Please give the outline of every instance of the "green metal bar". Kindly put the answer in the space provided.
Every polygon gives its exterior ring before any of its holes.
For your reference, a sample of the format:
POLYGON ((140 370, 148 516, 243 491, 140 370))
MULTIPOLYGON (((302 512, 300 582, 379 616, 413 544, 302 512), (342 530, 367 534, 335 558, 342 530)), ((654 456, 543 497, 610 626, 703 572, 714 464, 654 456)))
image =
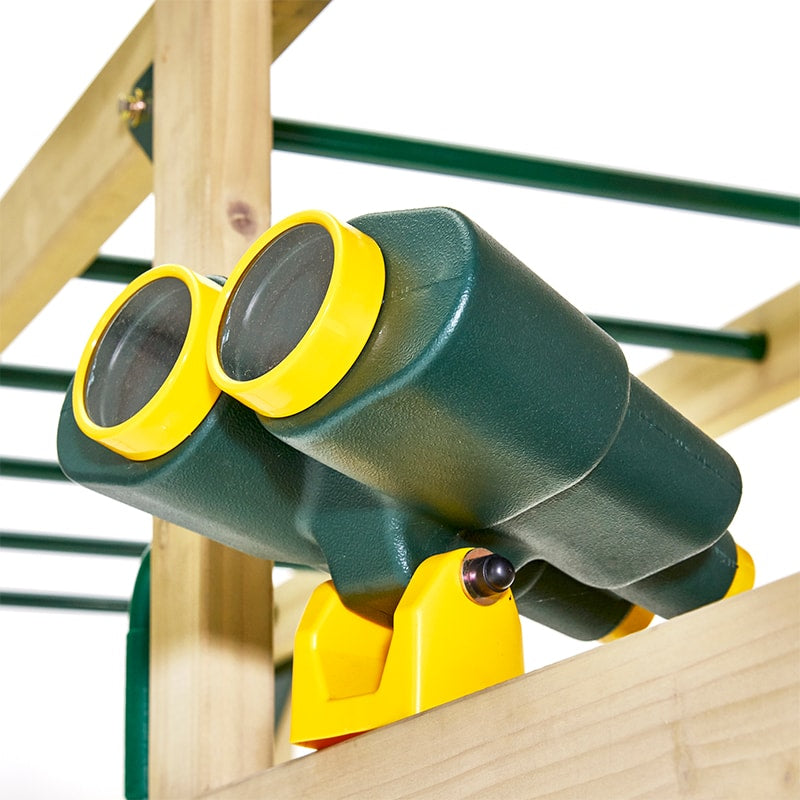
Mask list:
MULTIPOLYGON (((150 544, 149 542, 75 537, 64 535, 38 534, 10 531, 0 531, 0 548, 40 552, 54 552, 78 554, 141 558, 150 544)), ((275 561, 276 566, 285 567, 297 570, 311 570, 308 566, 275 561)))
POLYGON ((2 364, 0 368, 0 386, 59 392, 65 392, 73 376, 71 372, 41 368, 8 365, 2 364))
POLYGON ((0 531, 0 548, 10 549, 67 553, 141 558, 145 550, 149 546, 149 542, 105 539, 98 539, 45 534, 33 534, 11 531, 0 531))
POLYGON ((148 759, 149 661, 150 619, 150 551, 148 550, 141 562, 135 582, 129 608, 129 626, 126 645, 125 730, 125 797, 129 800, 145 800, 148 796, 148 759))
POLYGON ((55 481, 69 481, 57 462, 50 462, 21 459, 4 458, 0 459, 0 477, 44 480, 55 481))
POLYGON ((125 599, 99 597, 64 595, 56 595, 2 591, 0 595, 0 606, 8 606, 32 608, 42 608, 64 610, 80 610, 124 613, 128 611, 129 601, 125 599))
POLYGON ((721 331, 595 316, 590 318, 617 341, 625 343, 734 358, 754 360, 763 360, 767 349, 767 338, 765 334, 736 331, 721 331))
POLYGON ((284 151, 501 182, 531 187, 790 225, 800 225, 800 198, 796 197, 656 176, 594 166, 498 152, 280 119, 274 119, 274 149, 284 151))
MULTIPOLYGON (((606 198, 791 225, 800 225, 800 198, 791 196, 676 179, 588 165, 353 130, 282 119, 273 119, 273 145, 276 150, 453 175, 606 198)), ((130 127, 131 133, 152 160, 152 113, 136 127, 130 127)), ((152 64, 136 84, 148 94, 152 93, 152 64)))
POLYGON ((107 282, 128 283, 152 267, 151 261, 112 256, 98 255, 94 261, 79 277, 107 282))

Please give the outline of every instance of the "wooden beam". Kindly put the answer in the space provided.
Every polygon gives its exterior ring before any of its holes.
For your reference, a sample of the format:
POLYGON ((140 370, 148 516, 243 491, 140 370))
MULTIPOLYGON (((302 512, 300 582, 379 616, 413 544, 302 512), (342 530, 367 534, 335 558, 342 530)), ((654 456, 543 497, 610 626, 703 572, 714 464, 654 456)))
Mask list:
POLYGON ((152 171, 150 163, 117 115, 117 102, 153 60, 153 14, 149 10, 0 202, 0 349, 4 349, 68 279, 80 273, 94 257, 101 245, 152 190, 152 171))
MULTIPOLYGON (((154 95, 159 99, 154 121, 154 184, 156 199, 156 261, 183 264, 205 274, 229 272, 247 246, 269 226, 269 167, 271 143, 269 80, 271 57, 271 0, 157 0, 155 7, 154 95)), ((273 697, 271 563, 246 556, 177 527, 156 520, 152 556, 152 591, 149 796, 154 799, 191 797, 272 764, 273 697)))
POLYGON ((426 797, 627 798, 797 798, 800 784, 800 576, 795 576, 672 620, 651 629, 298 760, 293 761, 206 795, 217 800, 259 797, 302 798, 379 797, 383 800, 426 797))
POLYGON ((796 285, 726 326, 731 329, 766 332, 769 340, 766 358, 762 362, 743 361, 688 354, 677 354, 641 375, 641 380, 712 437, 717 437, 787 402, 800 396, 800 285, 796 285))
POLYGON ((272 0, 272 57, 273 61, 279 57, 321 11, 329 4, 330 0, 272 0))
MULTIPOLYGON (((154 60, 154 20, 150 9, 0 202, 0 350, 4 349, 69 279, 81 273, 96 255, 102 245, 153 189, 152 165, 117 115, 117 97, 127 91, 154 60)), ((278 57, 327 4, 328 0, 273 0, 272 33, 273 59, 278 57)))

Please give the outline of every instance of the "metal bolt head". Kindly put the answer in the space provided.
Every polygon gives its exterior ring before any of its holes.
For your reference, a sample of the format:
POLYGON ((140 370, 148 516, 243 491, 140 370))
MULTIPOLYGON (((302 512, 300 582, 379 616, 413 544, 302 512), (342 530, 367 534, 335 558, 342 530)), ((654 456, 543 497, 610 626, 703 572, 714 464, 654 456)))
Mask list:
POLYGON ((476 548, 467 553, 462 562, 462 583, 467 596, 475 602, 482 605, 489 605, 497 601, 512 584, 515 577, 515 571, 512 563, 503 557, 483 548, 476 548))
POLYGON ((118 111, 121 119, 129 124, 133 128, 137 127, 150 113, 151 105, 151 99, 147 97, 142 89, 137 87, 132 94, 120 96, 118 103, 118 111))

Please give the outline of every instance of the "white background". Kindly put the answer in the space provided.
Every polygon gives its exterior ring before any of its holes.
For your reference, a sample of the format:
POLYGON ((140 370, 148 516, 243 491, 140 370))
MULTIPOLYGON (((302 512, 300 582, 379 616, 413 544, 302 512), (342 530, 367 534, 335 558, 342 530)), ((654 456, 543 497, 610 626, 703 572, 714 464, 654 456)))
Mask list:
MULTIPOLYGON (((799 193, 797 73, 798 4, 793 2, 540 2, 521 0, 336 0, 273 67, 273 115, 788 193, 799 193)), ((774 225, 277 153, 273 156, 273 220, 310 206, 324 208, 345 219, 368 211, 447 204, 465 212, 581 309, 593 313, 712 327, 722 325, 798 280, 798 230, 774 225)), ((2 609, 0 621, 0 796, 11 799, 121 797, 125 618, 120 615, 2 609)), ((0 193, 7 188, 144 12, 147 0, 29 0, 0 4, 0 62, 4 79, 0 193)), ((800 413, 797 402, 722 438, 742 469, 746 489, 733 535, 754 554, 761 584, 800 569, 796 462, 800 413)), ((138 539, 149 538, 149 519, 77 487, 4 479, 0 481, 1 529, 138 539)), ((88 332, 120 287, 74 280, 2 355, 3 362, 73 369, 88 332)), ((0 588, 128 597, 136 568, 132 560, 0 552, 0 588)), ((0 392, 0 455, 54 459, 58 396, 3 388, 0 392)), ((102 249, 109 254, 152 257, 153 205, 150 199, 102 249)), ((526 667, 535 668, 580 650, 573 641, 532 625, 526 627, 526 667)), ((663 352, 626 347, 633 372, 665 357, 663 352)))

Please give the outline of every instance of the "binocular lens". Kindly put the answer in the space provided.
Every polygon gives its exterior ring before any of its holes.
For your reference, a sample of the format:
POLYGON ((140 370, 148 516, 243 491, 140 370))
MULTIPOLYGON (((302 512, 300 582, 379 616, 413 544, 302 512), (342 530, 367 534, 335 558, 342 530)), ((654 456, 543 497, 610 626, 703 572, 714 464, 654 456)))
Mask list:
POLYGON ((251 265, 238 284, 226 306, 217 344, 220 363, 227 375, 237 381, 250 381, 266 373, 283 361, 295 348, 311 326, 321 307, 331 281, 334 261, 334 245, 330 234, 323 226, 315 223, 304 223, 289 229, 272 241, 251 265))
POLYGON ((192 310, 191 296, 186 284, 174 277, 164 277, 147 284, 129 298, 115 315, 98 342, 87 372, 84 391, 85 410, 94 423, 107 429, 128 420, 149 402, 164 382, 175 364, 185 341, 192 310))
POLYGON ((309 210, 290 216, 261 235, 240 258, 215 305, 206 344, 206 358, 210 376, 219 388, 262 415, 273 418, 291 416, 311 407, 333 389, 348 372, 364 348, 375 325, 382 302, 386 275, 382 253, 373 239, 322 211, 309 210))

